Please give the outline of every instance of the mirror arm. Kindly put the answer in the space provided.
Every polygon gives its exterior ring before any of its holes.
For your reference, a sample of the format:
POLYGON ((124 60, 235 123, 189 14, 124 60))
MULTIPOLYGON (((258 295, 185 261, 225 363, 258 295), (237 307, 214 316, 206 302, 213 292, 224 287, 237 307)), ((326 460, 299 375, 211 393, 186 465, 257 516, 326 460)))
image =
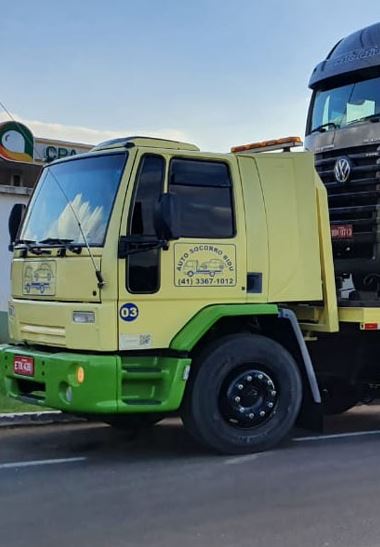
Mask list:
POLYGON ((121 236, 119 240, 118 249, 118 258, 126 258, 131 255, 155 249, 159 249, 168 250, 169 246, 169 242, 166 240, 157 240, 149 239, 143 236, 138 237, 134 236, 121 236))

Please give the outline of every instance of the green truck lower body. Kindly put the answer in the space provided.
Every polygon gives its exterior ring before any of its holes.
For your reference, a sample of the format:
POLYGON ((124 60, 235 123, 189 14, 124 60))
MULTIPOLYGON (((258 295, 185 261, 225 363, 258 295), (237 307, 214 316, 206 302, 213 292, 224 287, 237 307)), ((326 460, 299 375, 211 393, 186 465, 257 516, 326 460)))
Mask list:
POLYGON ((191 361, 190 359, 164 356, 147 356, 111 354, 98 354, 43 351, 24 346, 4 345, 0 347, 0 366, 1 380, 9 397, 43 407, 53 408, 72 413, 83 414, 103 414, 157 412, 170 412, 178 409, 182 400, 191 361), (15 360, 28 362, 27 370, 20 373, 15 366, 15 360))

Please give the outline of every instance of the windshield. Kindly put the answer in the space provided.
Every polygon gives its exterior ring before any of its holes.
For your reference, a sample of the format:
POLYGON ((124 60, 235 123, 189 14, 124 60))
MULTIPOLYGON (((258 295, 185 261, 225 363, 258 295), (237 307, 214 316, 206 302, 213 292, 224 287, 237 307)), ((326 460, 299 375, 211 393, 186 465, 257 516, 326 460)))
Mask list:
POLYGON ((320 130, 327 131, 332 129, 344 127, 363 119, 380 113, 380 77, 362 81, 323 91, 317 91, 314 99, 310 125, 308 133, 314 130, 320 130))
POLYGON ((59 163, 45 168, 31 202, 25 222, 20 236, 20 240, 29 240, 35 242, 41 242, 45 240, 68 240, 74 244, 83 245, 84 241, 76 216, 80 222, 89 245, 94 246, 103 246, 109 219, 127 156, 126 152, 117 154, 101 155, 59 163))

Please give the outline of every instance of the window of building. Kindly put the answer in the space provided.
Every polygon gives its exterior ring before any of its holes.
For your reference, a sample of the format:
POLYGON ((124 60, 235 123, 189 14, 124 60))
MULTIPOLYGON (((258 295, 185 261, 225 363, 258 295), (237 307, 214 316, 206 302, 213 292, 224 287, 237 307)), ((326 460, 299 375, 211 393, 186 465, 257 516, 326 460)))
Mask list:
POLYGON ((11 177, 11 186, 20 187, 22 186, 22 178, 20 174, 12 174, 11 177))

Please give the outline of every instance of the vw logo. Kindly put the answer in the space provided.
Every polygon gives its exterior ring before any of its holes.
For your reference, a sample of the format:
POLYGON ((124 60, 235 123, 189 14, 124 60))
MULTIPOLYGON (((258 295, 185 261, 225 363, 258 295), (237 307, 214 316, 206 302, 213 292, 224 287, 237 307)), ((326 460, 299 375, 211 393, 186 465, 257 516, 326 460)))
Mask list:
POLYGON ((344 183, 348 181, 350 177, 351 171, 351 166, 350 161, 346 158, 339 158, 336 162, 334 168, 334 172, 336 180, 341 183, 344 183))

